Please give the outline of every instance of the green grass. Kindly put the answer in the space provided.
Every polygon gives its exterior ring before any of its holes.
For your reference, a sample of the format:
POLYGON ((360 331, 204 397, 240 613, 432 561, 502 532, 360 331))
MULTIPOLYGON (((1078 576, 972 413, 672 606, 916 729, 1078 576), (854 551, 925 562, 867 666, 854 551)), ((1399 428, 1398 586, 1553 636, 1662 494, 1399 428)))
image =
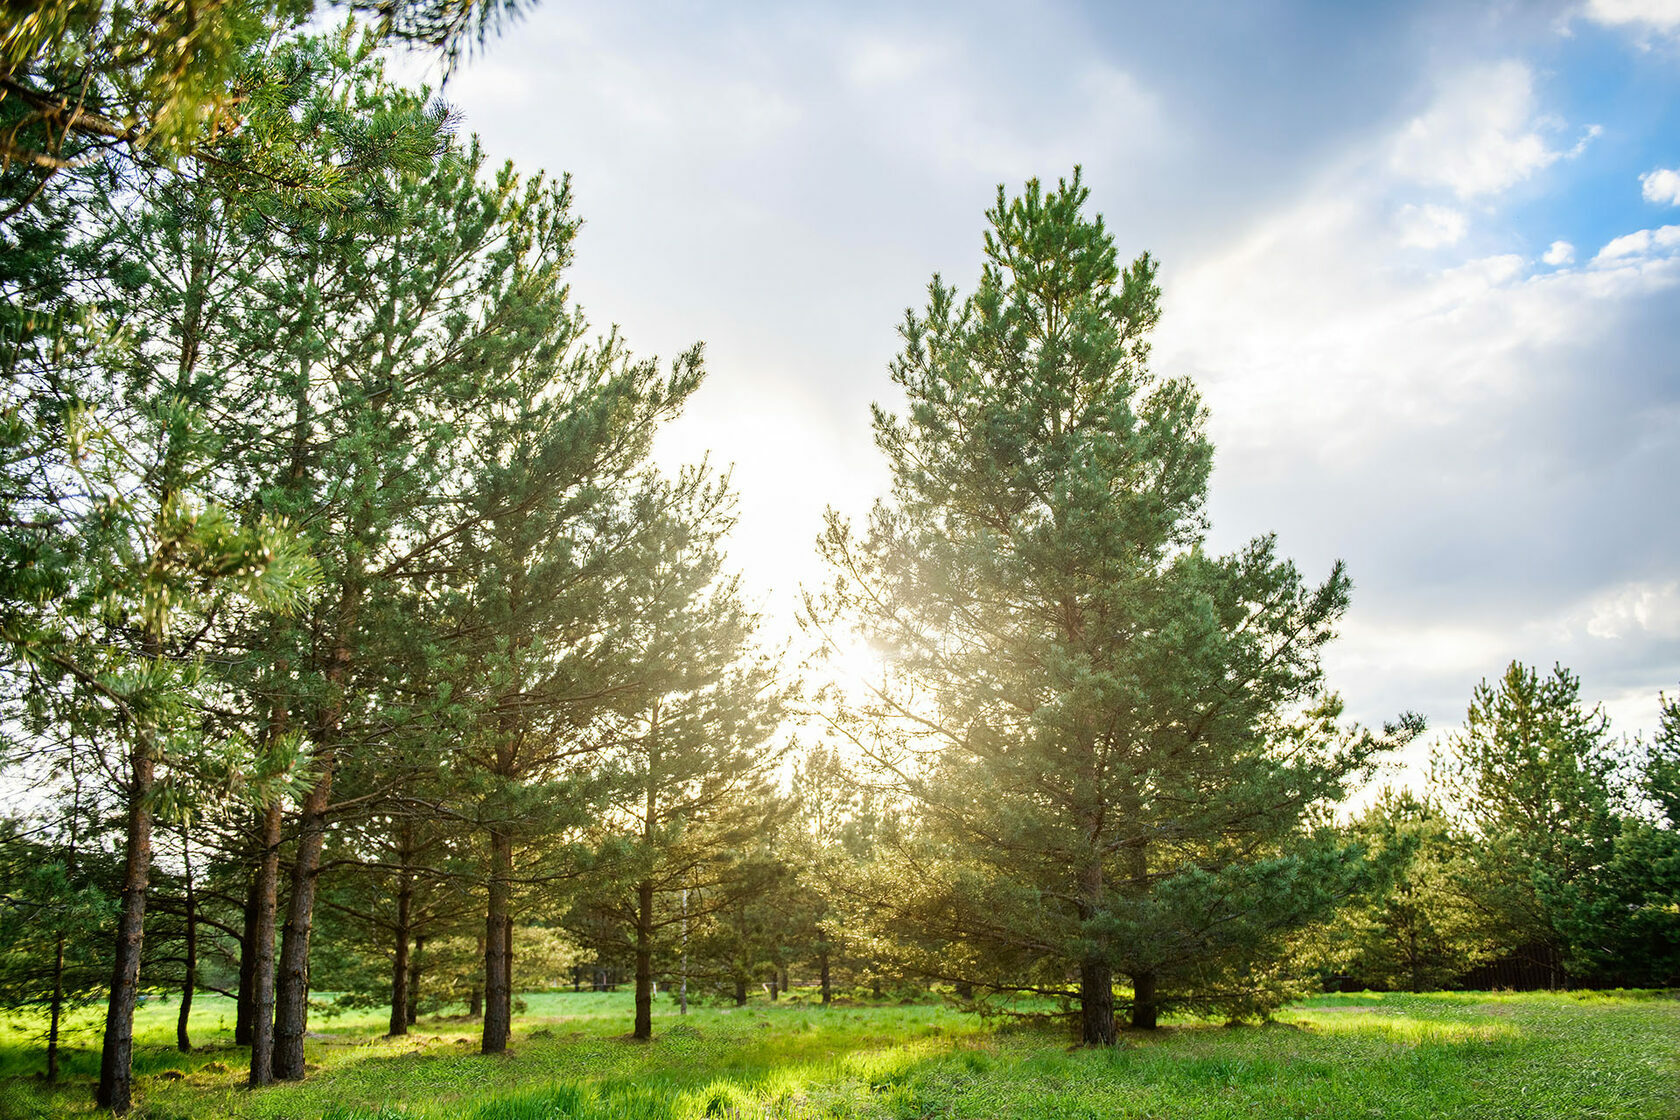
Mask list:
MULTIPOLYGON (((662 1001, 652 1045, 625 1040, 632 1010, 628 993, 528 995, 509 1056, 478 1056, 476 1022, 426 1018, 408 1039, 384 1040, 379 1012, 312 1022, 308 1081, 253 1093, 243 1088, 244 1053, 231 1046, 232 1005, 210 996, 195 1004, 194 1037, 203 1050, 184 1056, 172 1051, 174 1005, 148 1004, 139 1016, 139 1116, 154 1120, 219 1117, 355 1120, 689 1120, 702 1117, 897 1118, 1181 1118, 1362 1117, 1633 1117, 1680 1120, 1680 1000, 1637 993, 1374 995, 1323 996, 1291 1008, 1268 1027, 1232 1027, 1182 1021, 1149 1036, 1127 1035, 1114 1050, 1077 1049, 1060 1030, 995 1026, 940 1006, 834 1007, 756 1002, 743 1009, 700 1008, 682 1020, 662 1001)), ((0 1044, 0 1117, 94 1115, 90 1102, 97 1036, 84 1036, 65 1088, 49 1094, 31 1073, 41 1062, 26 1033, 13 1028, 0 1044)))

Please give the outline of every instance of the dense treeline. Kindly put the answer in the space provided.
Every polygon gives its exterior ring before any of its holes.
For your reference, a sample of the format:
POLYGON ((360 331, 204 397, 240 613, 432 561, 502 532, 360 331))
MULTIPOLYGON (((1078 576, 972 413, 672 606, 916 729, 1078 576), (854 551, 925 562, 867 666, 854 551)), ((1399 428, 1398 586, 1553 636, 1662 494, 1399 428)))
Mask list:
POLYGON ((906 411, 874 417, 894 485, 860 530, 833 516, 819 544, 834 573, 801 620, 824 656, 876 651, 879 667, 803 695, 724 561, 733 491, 708 463, 657 470, 649 449, 704 379, 699 346, 660 364, 591 329, 565 283, 578 227, 567 182, 494 167, 433 100, 387 81, 375 46, 396 34, 457 51, 496 6, 387 7, 371 32, 300 38, 272 30, 310 6, 225 5, 200 16, 183 58, 158 57, 117 8, 8 28, 3 61, 10 149, 0 173, 0 356, 7 378, 0 432, 0 613, 10 814, 0 825, 0 1002, 41 1022, 47 1077, 56 1079, 70 1011, 105 1002, 100 1104, 130 1107, 134 1006, 148 993, 176 994, 183 1051, 195 992, 232 996, 252 1086, 302 1077, 310 1015, 388 1006, 393 1036, 440 1011, 477 1018, 483 1053, 507 1048, 522 989, 634 984, 633 1038, 649 1039, 661 988, 676 1000, 895 997, 936 986, 985 1011, 1027 992, 1063 999, 1090 1044, 1166 1012, 1260 1016, 1309 985, 1680 983, 1680 708, 1669 702, 1652 743, 1617 741, 1562 668, 1546 676, 1519 664, 1477 689, 1464 730, 1445 738, 1425 792, 1387 791, 1350 818, 1341 810, 1382 758, 1422 731, 1415 716, 1376 731, 1347 726, 1319 663, 1350 592, 1340 566, 1313 584, 1264 537, 1225 557, 1204 550, 1210 447, 1196 387, 1148 368, 1160 295, 1150 257, 1123 266, 1079 179, 997 200, 972 296, 935 279, 892 368, 906 411), (62 101, 79 65, 85 114, 62 101))

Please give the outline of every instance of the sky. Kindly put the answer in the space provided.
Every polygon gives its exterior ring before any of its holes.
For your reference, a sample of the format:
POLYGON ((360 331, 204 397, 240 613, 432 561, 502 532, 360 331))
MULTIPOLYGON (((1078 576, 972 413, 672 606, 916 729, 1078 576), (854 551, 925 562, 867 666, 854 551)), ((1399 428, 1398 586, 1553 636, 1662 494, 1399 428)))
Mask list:
POLYGON ((1352 718, 1373 725, 1412 709, 1428 718, 1433 734, 1410 751, 1398 776, 1413 778, 1434 737, 1461 726, 1475 684, 1512 661, 1570 667, 1623 734, 1655 730, 1659 691, 1680 682, 1680 0, 1401 4, 1191 0, 1172 4, 692 4, 542 0, 450 77, 442 92, 494 158, 571 177, 582 228, 572 290, 598 329, 617 324, 638 353, 672 355, 703 340, 709 380, 657 448, 661 461, 733 463, 741 515, 729 552, 775 634, 792 630, 800 590, 825 578, 813 545, 827 506, 859 518, 888 483, 869 425, 869 403, 900 404, 887 373, 905 308, 920 305, 934 273, 968 291, 978 277, 985 208, 1032 176, 1050 182, 1080 167, 1125 259, 1147 250, 1162 261, 1163 312, 1152 363, 1159 374, 1192 376, 1206 398, 1215 450, 1210 545, 1224 552, 1268 531, 1310 577, 1345 559, 1355 595, 1325 665, 1352 718))

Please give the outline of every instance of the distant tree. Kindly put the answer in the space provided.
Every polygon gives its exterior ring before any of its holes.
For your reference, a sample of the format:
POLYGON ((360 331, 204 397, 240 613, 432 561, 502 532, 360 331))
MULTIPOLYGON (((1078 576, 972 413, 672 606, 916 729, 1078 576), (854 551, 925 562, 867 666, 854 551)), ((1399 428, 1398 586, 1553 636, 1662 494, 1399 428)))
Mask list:
POLYGON ((518 202, 504 203, 514 184, 509 171, 495 202, 528 240, 510 257, 520 270, 522 302, 503 305, 513 319, 502 344, 528 338, 538 349, 490 356, 491 383, 475 393, 475 438, 460 443, 454 462, 473 483, 446 531, 434 533, 455 583, 441 594, 439 644, 464 666, 448 683, 462 709, 462 733, 455 757, 461 780, 460 813, 481 831, 486 859, 483 1053, 504 1052, 511 1029, 514 925, 520 897, 576 875, 568 850, 594 822, 602 787, 589 767, 618 718, 642 702, 634 620, 613 610, 625 603, 624 588, 638 578, 633 557, 655 521, 639 503, 647 457, 658 424, 676 415, 703 377, 699 346, 662 368, 656 360, 633 358, 616 334, 590 343, 585 322, 560 280, 576 228, 567 184, 531 183, 518 202))
POLYGON ((752 988, 778 974, 789 954, 798 923, 788 913, 787 898, 796 889, 795 870, 763 845, 747 851, 729 867, 728 873, 698 900, 705 913, 690 936, 690 956, 695 975, 721 988, 737 1007, 745 1004, 752 988))
POLYGON ((895 780, 923 817, 887 903, 923 946, 930 971, 985 986, 1066 994, 1079 1004, 1085 1043, 1115 1042, 1113 975, 1130 975, 1132 1025, 1153 1028, 1161 1003, 1253 1007, 1282 936, 1325 912, 1351 885, 1357 859, 1312 824, 1406 727, 1386 737, 1338 729, 1339 705, 1323 693, 1319 656, 1348 600, 1349 582, 1340 564, 1315 588, 1262 537, 1229 557, 1203 550, 1211 447, 1203 433, 1206 410, 1188 380, 1156 378, 1148 369, 1149 333, 1160 316, 1155 262, 1145 254, 1123 269, 1103 220, 1083 215, 1088 193, 1078 174, 1048 192, 1035 181, 991 210, 979 287, 965 300, 935 277, 925 312, 907 314, 891 376, 908 398, 902 416, 875 409, 875 437, 892 470, 892 496, 876 506, 862 535, 833 513, 819 545, 836 578, 812 614, 821 629, 850 625, 889 658, 886 679, 864 711, 835 718, 895 780))
POLYGON ((1482 915, 1460 895, 1456 873, 1471 842, 1439 804, 1406 791, 1386 790, 1350 827, 1351 834, 1364 845, 1376 875, 1371 891, 1352 901, 1328 923, 1338 965, 1357 985, 1417 992, 1440 989, 1495 953, 1482 915))
POLYGON ((778 845, 797 872, 797 887, 785 903, 804 932, 799 939, 810 962, 816 966, 821 1004, 832 1004, 837 984, 850 987, 867 974, 880 978, 863 932, 868 927, 867 877, 877 837, 885 824, 875 793, 862 785, 836 746, 821 742, 811 745, 796 761, 790 786, 795 809, 778 845))
POLYGON ((0 821, 0 1007, 29 1016, 44 1014, 45 1077, 51 1083, 59 1079, 63 1038, 72 1023, 70 1013, 97 1001, 107 993, 111 967, 111 943, 86 932, 109 927, 115 915, 120 869, 105 846, 91 792, 72 780, 69 801, 27 823, 14 818, 0 821))
POLYGON ((1571 942, 1551 898, 1590 877, 1609 854, 1617 827, 1613 812, 1615 761, 1607 719, 1598 708, 1588 710, 1580 700, 1578 679, 1559 665, 1548 676, 1514 661, 1497 681, 1478 684, 1463 729, 1449 738, 1436 767, 1444 791, 1477 840, 1471 857, 1459 865, 1459 889, 1482 913, 1506 949, 1551 972, 1552 983, 1562 984, 1571 942))
POLYGON ((1568 948, 1567 962, 1572 974, 1599 983, 1623 986, 1680 987, 1680 700, 1660 699, 1660 727, 1639 765, 1634 786, 1639 809, 1623 814, 1609 839, 1608 850, 1591 868, 1569 877, 1568 869, 1539 868, 1536 878, 1537 893, 1568 948))
POLYGON ((622 636, 637 699, 612 726, 609 745, 600 755, 610 783, 607 818, 630 826, 612 839, 597 874, 616 880, 596 904, 617 920, 635 964, 635 1039, 652 1038, 653 983, 672 929, 702 917, 706 895, 740 854, 774 830, 784 805, 771 788, 772 771, 784 753, 768 741, 786 713, 789 690, 770 659, 752 647, 758 619, 742 602, 738 577, 724 573, 721 542, 734 520, 727 480, 709 481, 701 468, 674 483, 650 482, 636 520, 644 526, 636 546, 623 558, 624 586, 613 613, 628 621, 622 636), (686 890, 694 904, 686 912, 679 901, 686 890))

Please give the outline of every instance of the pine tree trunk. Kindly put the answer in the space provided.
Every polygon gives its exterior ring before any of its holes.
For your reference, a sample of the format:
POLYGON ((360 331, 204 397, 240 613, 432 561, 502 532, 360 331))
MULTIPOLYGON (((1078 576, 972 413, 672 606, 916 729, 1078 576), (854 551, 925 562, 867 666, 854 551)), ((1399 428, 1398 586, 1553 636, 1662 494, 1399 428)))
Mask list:
POLYGON ((1081 1042, 1086 1045, 1103 1046, 1113 1045, 1117 1038, 1115 1023, 1112 970, 1107 962, 1092 955, 1080 963, 1081 1042))
POLYGON ((235 1046, 250 1046, 252 1042, 252 1027, 254 1016, 254 982, 256 963, 256 949, 255 930, 257 919, 258 891, 260 871, 253 870, 248 886, 241 926, 240 953, 236 1000, 236 1021, 234 1033, 235 1046))
POLYGON ((302 826, 292 872, 292 883, 278 961, 273 1032, 273 1078, 280 1080, 300 1080, 305 1074, 304 1039, 307 1028, 308 971, 313 914, 325 828, 325 813, 330 793, 332 759, 322 761, 322 774, 302 806, 302 826))
POLYGON ((505 1052, 511 1028, 511 955, 510 950, 511 919, 510 908, 512 856, 512 836, 505 830, 492 828, 490 832, 491 873, 489 885, 485 935, 485 994, 486 1002, 481 1049, 484 1054, 496 1054, 505 1052))
POLYGON ((391 989, 391 1005, 388 1028, 388 1038, 407 1034, 408 1014, 409 924, 412 893, 410 879, 405 870, 399 880, 391 989))
POLYGON ((744 1006, 747 1000, 747 987, 745 979, 738 977, 735 982, 734 1000, 736 1007, 744 1006))
POLYGON ((638 905, 635 935, 635 1017, 633 1037, 641 1041, 651 1040, 652 1034, 651 1018, 652 1006, 652 936, 654 891, 652 881, 643 881, 638 886, 638 905))
MULTIPOLYGON (((1157 989, 1157 978, 1153 969, 1137 969, 1130 974, 1133 990, 1133 1001, 1129 1022, 1132 1030, 1153 1030, 1157 1028, 1159 1003, 1157 989)), ((1144 842, 1140 839, 1129 844, 1126 850, 1131 891, 1138 896, 1146 895, 1149 889, 1148 850, 1144 842)), ((1136 811, 1136 791, 1128 791, 1126 808, 1129 812, 1136 811)))
POLYGON ((250 935, 252 956, 250 1030, 251 1060, 248 1082, 253 1087, 270 1085, 275 1081, 273 1060, 276 990, 275 957, 275 929, 278 905, 279 864, 283 825, 283 804, 278 799, 265 808, 261 824, 259 861, 254 889, 256 903, 250 935))
POLYGON ((132 749, 124 874, 114 962, 102 1049, 100 1077, 96 1094, 98 1106, 119 1114, 127 1113, 132 1105, 133 1018, 136 1006, 151 853, 153 823, 150 802, 155 770, 148 737, 139 735, 132 749))
POLYGON ((829 950, 825 946, 819 953, 820 982, 821 988, 821 1005, 826 1006, 831 1005, 832 999, 831 974, 829 950))
POLYGON ((189 1023, 197 977, 197 960, 198 956, 196 898, 189 877, 185 903, 185 965, 176 1030, 178 1052, 190 1053, 192 1049, 189 1031, 189 1023))
POLYGON ((1134 973, 1131 977, 1134 994, 1130 1024, 1133 1030, 1153 1030, 1157 1028, 1159 1004, 1156 975, 1151 971, 1134 973))
POLYGON ((343 707, 343 695, 352 656, 350 644, 360 603, 359 577, 348 572, 340 594, 332 659, 325 675, 328 697, 316 725, 315 767, 319 776, 301 806, 299 835, 277 973, 274 1028, 273 1077, 280 1080, 300 1080, 305 1074, 304 1039, 307 1028, 308 970, 314 908, 343 707))

